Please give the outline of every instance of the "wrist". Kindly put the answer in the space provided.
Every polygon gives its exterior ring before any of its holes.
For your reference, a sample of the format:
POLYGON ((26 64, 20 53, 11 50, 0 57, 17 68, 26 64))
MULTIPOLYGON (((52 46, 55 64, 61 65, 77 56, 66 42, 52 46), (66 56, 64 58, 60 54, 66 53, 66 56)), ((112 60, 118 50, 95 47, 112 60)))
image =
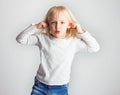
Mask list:
POLYGON ((82 34, 86 32, 84 29, 81 29, 81 31, 78 31, 78 34, 82 34))
POLYGON ((33 25, 36 26, 34 27, 38 29, 38 24, 33 25))

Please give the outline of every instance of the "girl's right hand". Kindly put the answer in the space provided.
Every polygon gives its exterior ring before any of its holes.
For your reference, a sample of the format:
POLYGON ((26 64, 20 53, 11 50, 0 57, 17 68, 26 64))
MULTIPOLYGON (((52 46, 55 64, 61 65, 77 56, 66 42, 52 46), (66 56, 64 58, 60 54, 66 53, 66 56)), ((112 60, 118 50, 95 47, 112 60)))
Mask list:
POLYGON ((37 24, 35 24, 35 27, 38 29, 45 29, 47 27, 47 23, 43 21, 37 24))

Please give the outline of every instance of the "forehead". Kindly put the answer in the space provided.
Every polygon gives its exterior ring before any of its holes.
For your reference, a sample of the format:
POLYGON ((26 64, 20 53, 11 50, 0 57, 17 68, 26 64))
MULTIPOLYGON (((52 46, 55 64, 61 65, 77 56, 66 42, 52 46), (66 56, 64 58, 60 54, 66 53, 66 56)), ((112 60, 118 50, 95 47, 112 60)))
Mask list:
POLYGON ((69 21, 69 14, 68 16, 67 12, 61 11, 63 12, 57 12, 51 15, 51 20, 58 20, 69 21))

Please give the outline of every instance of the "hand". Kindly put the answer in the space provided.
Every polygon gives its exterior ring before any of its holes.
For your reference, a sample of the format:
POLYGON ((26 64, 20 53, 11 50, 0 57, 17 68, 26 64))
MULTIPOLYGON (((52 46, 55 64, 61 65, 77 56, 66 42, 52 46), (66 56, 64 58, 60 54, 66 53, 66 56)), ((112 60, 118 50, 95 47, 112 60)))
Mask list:
POLYGON ((45 29, 47 27, 47 23, 43 21, 37 24, 35 24, 36 28, 39 29, 45 29))
POLYGON ((76 23, 72 24, 74 23, 71 23, 71 28, 75 29, 76 31, 77 32, 81 34, 85 32, 85 30, 81 28, 80 24, 76 23))

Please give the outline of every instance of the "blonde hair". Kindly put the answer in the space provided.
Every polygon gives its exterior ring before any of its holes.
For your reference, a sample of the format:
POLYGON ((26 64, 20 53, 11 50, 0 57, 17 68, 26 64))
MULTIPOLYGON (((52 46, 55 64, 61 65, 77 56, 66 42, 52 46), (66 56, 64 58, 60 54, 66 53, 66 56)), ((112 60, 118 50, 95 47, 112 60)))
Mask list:
MULTIPOLYGON (((66 7, 64 6, 53 6, 53 7, 49 9, 44 20, 48 25, 49 26, 49 24, 50 21, 53 17, 61 12, 62 12, 68 16, 69 23, 72 25, 72 24, 77 23, 77 22, 71 11, 66 7)), ((73 36, 71 37, 75 37, 77 32, 76 33, 75 29, 72 28, 68 28, 66 32, 66 36, 67 38, 73 36)), ((49 31, 50 31, 49 27, 48 27, 47 26, 46 32, 50 35, 49 31)))

